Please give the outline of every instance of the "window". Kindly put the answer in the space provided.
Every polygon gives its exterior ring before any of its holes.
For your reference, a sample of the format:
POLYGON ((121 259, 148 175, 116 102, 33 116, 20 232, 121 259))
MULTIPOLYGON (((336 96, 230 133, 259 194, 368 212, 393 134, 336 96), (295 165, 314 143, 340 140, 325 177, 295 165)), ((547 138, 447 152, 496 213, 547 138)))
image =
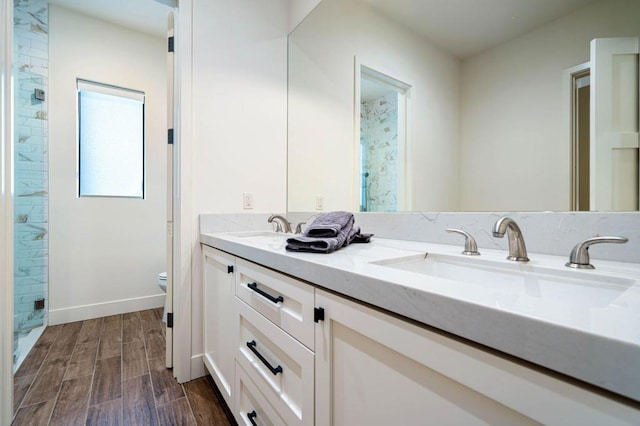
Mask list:
POLYGON ((80 197, 117 197, 144 198, 144 101, 145 97, 143 92, 77 79, 78 101, 78 189, 80 197))

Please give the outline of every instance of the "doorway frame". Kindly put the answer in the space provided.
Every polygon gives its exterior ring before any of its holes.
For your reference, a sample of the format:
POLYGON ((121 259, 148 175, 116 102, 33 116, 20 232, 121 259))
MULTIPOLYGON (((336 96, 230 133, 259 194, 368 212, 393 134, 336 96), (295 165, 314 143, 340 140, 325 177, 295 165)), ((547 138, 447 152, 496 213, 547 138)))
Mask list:
POLYGON ((578 153, 575 114, 575 102, 576 102, 574 90, 576 81, 590 72, 592 62, 588 61, 563 70, 563 90, 564 116, 563 121, 565 124, 565 140, 569 142, 570 150, 570 163, 569 176, 570 184, 569 205, 568 207, 570 211, 577 211, 578 205, 577 177, 578 169, 578 153))
POLYGON ((577 81, 581 78, 590 74, 591 66, 591 62, 586 62, 564 70, 564 98, 567 103, 565 110, 567 117, 565 121, 568 125, 568 139, 570 142, 570 211, 578 211, 578 200, 579 196, 578 185, 579 159, 578 158, 578 140, 576 116, 576 101, 575 88, 577 81))
POLYGON ((13 1, 3 0, 0 6, 0 82, 0 159, 1 163, 0 190, 0 263, 0 308, 2 312, 0 331, 0 390, 1 397, 0 404, 0 424, 10 424, 13 416, 13 267, 13 127, 13 81, 12 66, 13 38, 13 1))
POLYGON ((399 166, 398 180, 397 211, 411 211, 413 204, 411 176, 411 163, 410 159, 411 141, 411 102, 413 85, 407 79, 398 77, 399 74, 364 60, 358 56, 354 56, 354 101, 353 130, 353 182, 352 207, 353 211, 360 211, 360 206, 361 165, 360 142, 361 135, 360 126, 361 102, 361 81, 363 72, 395 88, 399 94, 398 109, 398 160, 399 166))
POLYGON ((192 298, 192 241, 198 230, 192 228, 193 215, 192 204, 192 129, 191 125, 192 109, 192 25, 193 5, 192 0, 180 0, 178 6, 174 11, 175 68, 174 81, 174 123, 173 188, 173 263, 172 267, 173 277, 173 375, 180 384, 189 381, 197 376, 197 362, 202 360, 192 355, 192 319, 191 314, 192 298))

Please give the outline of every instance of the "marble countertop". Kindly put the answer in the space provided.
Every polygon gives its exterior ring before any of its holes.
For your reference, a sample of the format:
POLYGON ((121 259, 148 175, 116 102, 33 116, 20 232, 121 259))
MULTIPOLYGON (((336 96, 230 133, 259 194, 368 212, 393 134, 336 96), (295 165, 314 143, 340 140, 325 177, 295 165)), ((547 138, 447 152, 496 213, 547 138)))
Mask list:
MULTIPOLYGON (((263 233, 204 233, 199 236, 202 243, 222 250, 328 289, 561 373, 638 401, 640 397, 640 264, 594 260, 597 269, 573 271, 565 267, 566 257, 529 253, 531 261, 521 267, 545 267, 580 277, 611 276, 613 292, 603 291, 601 303, 581 303, 581 286, 568 286, 557 298, 543 295, 544 288, 524 286, 519 292, 504 291, 497 287, 462 282, 396 269, 373 263, 407 256, 434 253, 465 259, 459 246, 376 238, 368 244, 354 244, 330 254, 295 253, 284 250, 286 236, 263 233)), ((514 263, 505 259, 506 251, 482 249, 480 258, 514 267, 514 263)))

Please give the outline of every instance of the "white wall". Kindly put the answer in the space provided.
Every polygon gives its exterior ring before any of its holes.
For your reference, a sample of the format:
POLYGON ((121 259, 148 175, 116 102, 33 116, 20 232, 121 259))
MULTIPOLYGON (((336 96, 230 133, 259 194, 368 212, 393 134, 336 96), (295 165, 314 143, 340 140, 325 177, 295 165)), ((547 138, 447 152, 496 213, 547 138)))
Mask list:
POLYGON ((216 0, 194 3, 193 42, 193 126, 194 149, 193 158, 194 200, 196 212, 243 212, 242 192, 254 193, 254 212, 283 211, 286 207, 286 155, 287 29, 286 0, 272 0, 265 4, 247 0, 235 1, 216 0))
POLYGON ((365 65, 375 68, 411 85, 410 150, 409 155, 413 187, 413 210, 432 211, 457 210, 459 205, 459 94, 460 62, 452 55, 437 48, 377 13, 368 6, 347 0, 322 1, 296 30, 290 41, 289 102, 289 194, 288 207, 290 211, 314 211, 316 195, 325 196, 325 210, 356 209, 358 189, 354 178, 357 168, 355 158, 354 127, 354 55, 365 65))
POLYGON ((475 211, 527 211, 544 209, 565 211, 570 209, 570 141, 568 131, 568 99, 563 98, 563 70, 588 61, 590 40, 597 37, 636 36, 640 34, 640 2, 633 0, 601 0, 536 30, 463 62, 462 71, 461 178, 462 210, 475 211))
POLYGON ((166 43, 167 41, 90 18, 51 4, 50 15, 50 107, 49 120, 50 142, 50 238, 50 323, 53 324, 154 307, 162 306, 165 297, 156 284, 156 274, 165 270, 166 258, 166 43), (76 77, 144 91, 146 95, 145 123, 146 199, 77 198, 76 191, 76 77))
MULTIPOLYGON (((242 212, 242 192, 252 192, 254 197, 254 209, 245 212, 282 212, 286 211, 287 153, 287 38, 289 26, 289 0, 271 0, 267 2, 247 0, 210 0, 193 3, 191 82, 192 101, 188 107, 191 111, 191 184, 189 195, 192 199, 191 208, 191 263, 190 278, 191 328, 192 378, 202 374, 201 351, 201 268, 198 219, 200 213, 219 213, 242 212)), ((181 274, 180 292, 184 290, 189 275, 181 274)))

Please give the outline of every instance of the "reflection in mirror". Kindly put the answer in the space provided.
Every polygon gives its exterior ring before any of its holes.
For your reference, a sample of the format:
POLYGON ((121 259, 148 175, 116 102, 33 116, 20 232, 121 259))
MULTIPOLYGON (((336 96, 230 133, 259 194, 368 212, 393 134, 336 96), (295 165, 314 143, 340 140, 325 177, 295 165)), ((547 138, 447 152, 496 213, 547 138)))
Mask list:
POLYGON ((591 112, 590 181, 590 208, 598 210, 616 210, 625 211, 638 209, 638 95, 639 91, 638 58, 640 51, 640 37, 620 37, 618 38, 597 38, 591 44, 591 68, 593 79, 591 83, 591 112))
MULTIPOLYGON (((600 186, 600 200, 617 196, 611 184, 635 194, 635 201, 617 207, 610 200, 602 204, 576 201, 579 191, 593 194, 595 177, 609 174, 596 164, 578 186, 575 132, 573 85, 577 66, 591 61, 591 41, 596 38, 640 36, 640 2, 624 0, 578 0, 497 2, 493 0, 448 2, 397 0, 392 3, 378 0, 323 0, 289 37, 289 134, 288 209, 292 211, 313 211, 317 197, 324 198, 325 209, 374 210, 372 200, 365 197, 367 191, 372 194, 371 171, 364 186, 360 143, 362 105, 359 92, 360 70, 353 66, 359 63, 411 86, 406 133, 406 158, 397 166, 406 172, 404 195, 398 197, 397 210, 434 211, 522 211, 586 209, 611 210, 637 209, 638 153, 637 65, 634 85, 617 86, 631 107, 603 106, 625 122, 621 144, 609 146, 609 171, 624 168, 624 180, 637 182, 632 187, 614 182, 600 186), (634 116, 636 120, 627 122, 626 115, 634 116)), ((596 159, 582 160, 582 172, 596 159)), ((596 152, 592 139, 588 152, 596 152)), ((394 210, 386 206, 376 210, 394 210)))
POLYGON ((391 212, 406 209, 407 201, 405 196, 406 188, 405 170, 407 115, 410 85, 356 62, 356 72, 359 79, 356 83, 356 96, 360 110, 356 115, 359 121, 356 154, 359 158, 360 196, 360 212, 391 212))
POLYGON ((584 64, 576 69, 576 73, 572 73, 571 86, 571 90, 572 100, 571 104, 572 110, 571 116, 572 124, 572 187, 573 191, 572 202, 572 210, 583 211, 588 211, 590 207, 590 174, 589 170, 590 156, 590 69, 589 64, 584 64))

